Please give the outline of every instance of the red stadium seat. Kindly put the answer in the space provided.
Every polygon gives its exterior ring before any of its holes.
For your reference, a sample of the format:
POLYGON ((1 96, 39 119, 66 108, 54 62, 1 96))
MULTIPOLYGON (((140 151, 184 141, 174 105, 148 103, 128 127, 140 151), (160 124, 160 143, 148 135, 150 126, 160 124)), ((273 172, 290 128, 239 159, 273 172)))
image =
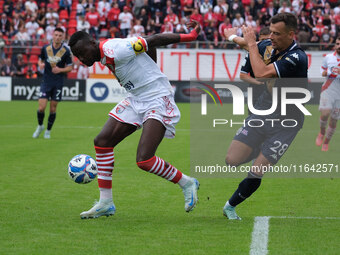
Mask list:
POLYGON ((77 20, 75 19, 71 19, 68 24, 68 28, 76 28, 77 26, 77 20))
POLYGON ((67 10, 60 10, 59 15, 59 20, 68 20, 69 18, 69 16, 67 10))
POLYGON ((76 11, 71 11, 70 15, 70 19, 76 19, 76 13, 77 15, 76 11))
POLYGON ((33 55, 40 55, 41 51, 41 48, 36 46, 33 46, 31 49, 30 54, 33 55))
POLYGON ((68 35, 71 35, 77 31, 76 28, 69 28, 68 31, 68 35))
POLYGON ((29 62, 33 64, 37 64, 38 62, 38 58, 39 60, 38 55, 30 55, 29 60, 29 62))

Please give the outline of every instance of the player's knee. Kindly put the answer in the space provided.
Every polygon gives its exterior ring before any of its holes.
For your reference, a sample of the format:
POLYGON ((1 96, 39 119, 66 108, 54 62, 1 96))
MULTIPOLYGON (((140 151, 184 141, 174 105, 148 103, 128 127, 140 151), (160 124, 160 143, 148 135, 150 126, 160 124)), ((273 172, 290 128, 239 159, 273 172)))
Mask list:
POLYGON ((100 147, 112 147, 112 145, 110 145, 110 144, 103 136, 99 135, 97 135, 94 139, 94 145, 100 147))
POLYGON ((230 166, 234 166, 236 167, 241 164, 240 163, 240 162, 231 155, 229 154, 227 154, 225 160, 226 164, 230 166))

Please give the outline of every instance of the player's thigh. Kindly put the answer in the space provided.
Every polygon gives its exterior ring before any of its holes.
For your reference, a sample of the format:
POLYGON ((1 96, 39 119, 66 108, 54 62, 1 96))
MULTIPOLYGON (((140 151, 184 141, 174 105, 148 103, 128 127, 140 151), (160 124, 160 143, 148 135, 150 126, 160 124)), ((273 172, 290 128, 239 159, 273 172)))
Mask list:
POLYGON ((121 122, 112 117, 109 117, 109 118, 100 132, 96 137, 94 141, 95 146, 102 147, 114 147, 119 144, 122 140, 134 132, 137 128, 137 127, 131 124, 121 122))
POLYGON ((225 161, 226 161, 227 164, 233 166, 237 166, 247 161, 248 157, 249 158, 253 151, 253 148, 245 143, 241 141, 233 139, 228 149, 225 161))
POLYGON ((281 128, 276 130, 275 133, 269 134, 267 139, 263 142, 261 151, 262 153, 268 160, 272 165, 276 164, 286 152, 296 136, 299 130, 300 129, 294 128, 289 128, 281 128))
POLYGON ((138 145, 137 152, 136 161, 138 162, 147 160, 154 156, 158 147, 162 140, 164 136, 166 129, 164 125, 158 120, 157 119, 149 118, 143 124, 143 129, 141 137, 138 145))
POLYGON ((54 85, 51 90, 51 100, 56 101, 58 102, 62 100, 62 86, 60 85, 54 85))

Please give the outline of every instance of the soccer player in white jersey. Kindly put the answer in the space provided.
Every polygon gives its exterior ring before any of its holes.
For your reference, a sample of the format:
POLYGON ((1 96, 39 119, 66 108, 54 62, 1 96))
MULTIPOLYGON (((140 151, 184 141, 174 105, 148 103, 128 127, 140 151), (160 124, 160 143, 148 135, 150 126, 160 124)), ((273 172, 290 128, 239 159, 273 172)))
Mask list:
POLYGON ((175 126, 180 118, 180 113, 174 101, 174 94, 171 86, 167 78, 160 70, 156 63, 156 47, 175 43, 192 41, 196 39, 201 29, 199 23, 191 20, 187 26, 194 29, 188 34, 174 34, 170 33, 153 35, 147 38, 135 37, 124 39, 109 39, 100 43, 96 41, 86 32, 79 31, 73 34, 69 42, 73 54, 83 63, 88 66, 92 66, 94 62, 99 61, 108 67, 116 77, 118 81, 129 93, 127 98, 115 106, 109 114, 109 118, 101 131, 94 140, 98 170, 98 184, 100 192, 100 200, 91 209, 80 214, 82 219, 113 215, 116 211, 112 197, 112 173, 114 166, 114 147, 139 128, 143 128, 137 151, 136 161, 139 168, 146 171, 157 175, 179 185, 183 190, 185 201, 185 211, 189 212, 194 208, 197 202, 197 191, 200 183, 194 178, 185 175, 169 163, 155 155, 158 146, 164 137, 171 138, 175 136, 175 126))
POLYGON ((338 37, 336 41, 335 48, 334 52, 325 56, 323 63, 321 68, 322 76, 327 78, 321 89, 319 109, 321 113, 320 120, 320 131, 316 139, 316 146, 322 146, 322 151, 328 151, 329 143, 336 129, 337 120, 340 119, 340 37, 338 37), (328 122, 328 127, 326 131, 326 129, 328 122))

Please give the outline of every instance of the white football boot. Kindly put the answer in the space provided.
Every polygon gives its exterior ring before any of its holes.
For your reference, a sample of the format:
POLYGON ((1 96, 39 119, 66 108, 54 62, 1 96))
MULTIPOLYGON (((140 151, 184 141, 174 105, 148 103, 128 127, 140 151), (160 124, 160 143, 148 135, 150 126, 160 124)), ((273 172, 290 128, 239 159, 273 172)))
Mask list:
POLYGON ((195 207, 198 201, 197 191, 198 191, 200 183, 194 178, 190 178, 190 180, 184 185, 183 190, 185 201, 185 211, 188 212, 192 211, 195 207))
POLYGON ((38 125, 35 131, 32 136, 34 138, 38 138, 40 134, 41 134, 44 129, 44 126, 42 125, 38 125))
POLYGON ((51 138, 50 133, 51 131, 50 130, 46 130, 44 134, 44 138, 46 139, 50 139, 51 138))
POLYGON ((241 220, 241 219, 237 214, 235 210, 235 207, 234 207, 230 205, 225 205, 223 209, 223 215, 227 217, 230 220, 241 220))
POLYGON ((107 217, 115 214, 116 209, 114 204, 112 200, 106 200, 108 201, 96 202, 95 202, 94 206, 89 210, 81 213, 80 215, 81 219, 97 218, 101 216, 107 216, 107 217))

